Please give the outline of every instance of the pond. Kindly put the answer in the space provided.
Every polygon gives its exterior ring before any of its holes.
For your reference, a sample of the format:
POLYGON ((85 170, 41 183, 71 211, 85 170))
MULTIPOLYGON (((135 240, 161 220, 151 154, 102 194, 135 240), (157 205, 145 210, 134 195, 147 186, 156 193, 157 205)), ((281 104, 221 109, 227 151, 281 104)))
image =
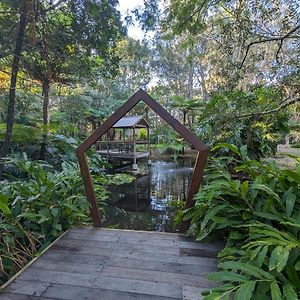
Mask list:
POLYGON ((159 159, 152 161, 152 166, 147 166, 146 162, 139 164, 139 172, 133 182, 119 186, 115 186, 110 191, 111 195, 104 225, 124 229, 147 230, 172 232, 176 231, 173 220, 176 210, 176 204, 182 200, 186 200, 188 189, 193 171, 194 158, 182 158, 177 160, 165 159, 159 159))

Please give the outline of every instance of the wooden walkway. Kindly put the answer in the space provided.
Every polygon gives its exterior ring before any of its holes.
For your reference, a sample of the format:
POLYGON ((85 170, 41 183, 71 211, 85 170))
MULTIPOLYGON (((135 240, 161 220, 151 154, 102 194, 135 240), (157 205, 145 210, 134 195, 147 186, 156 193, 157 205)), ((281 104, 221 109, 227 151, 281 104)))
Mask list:
POLYGON ((137 159, 146 158, 147 158, 150 156, 149 152, 123 152, 116 150, 110 150, 108 154, 107 151, 108 150, 97 150, 97 153, 104 157, 108 156, 110 158, 129 159, 133 159, 135 154, 137 159))
POLYGON ((26 269, 0 293, 0 300, 66 299, 75 300, 85 299, 90 300, 168 300, 180 299, 191 300, 201 299, 201 291, 206 288, 211 287, 212 283, 206 280, 207 274, 216 268, 216 255, 221 245, 200 244, 190 241, 181 235, 176 234, 108 229, 84 228, 74 228, 57 241, 39 258, 26 269))

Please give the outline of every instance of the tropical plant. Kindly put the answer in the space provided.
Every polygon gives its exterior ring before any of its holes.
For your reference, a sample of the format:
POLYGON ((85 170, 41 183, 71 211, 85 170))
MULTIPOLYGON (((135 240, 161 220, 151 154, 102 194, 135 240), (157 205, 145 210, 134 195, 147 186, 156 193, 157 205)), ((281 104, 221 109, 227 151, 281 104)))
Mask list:
MULTIPOLYGON (((52 166, 45 162, 29 160, 24 153, 22 157, 9 157, 5 160, 7 165, 13 165, 17 172, 11 172, 0 188, 0 282, 6 279, 29 261, 37 252, 42 250, 67 229, 76 224, 89 224, 89 205, 86 199, 78 165, 73 162, 63 162, 59 171, 54 170, 52 166)), ((99 169, 100 160, 92 156, 90 161, 97 198, 101 203, 100 208, 105 214, 105 201, 109 195, 106 187, 112 184, 122 184, 131 180, 131 176, 119 174, 109 176, 99 169)))
POLYGON ((281 169, 271 162, 261 162, 250 160, 247 155, 246 146, 239 149, 233 145, 224 144, 216 146, 215 151, 225 147, 233 153, 232 157, 213 158, 210 164, 209 173, 206 178, 206 182, 201 191, 197 194, 195 207, 187 211, 183 218, 191 220, 193 230, 198 240, 209 239, 216 237, 223 237, 226 241, 225 247, 219 254, 220 262, 218 266, 220 271, 209 275, 209 279, 224 283, 223 285, 204 293, 204 299, 231 299, 232 295, 237 299, 298 299, 300 291, 300 199, 300 165, 298 164, 295 170, 281 169))

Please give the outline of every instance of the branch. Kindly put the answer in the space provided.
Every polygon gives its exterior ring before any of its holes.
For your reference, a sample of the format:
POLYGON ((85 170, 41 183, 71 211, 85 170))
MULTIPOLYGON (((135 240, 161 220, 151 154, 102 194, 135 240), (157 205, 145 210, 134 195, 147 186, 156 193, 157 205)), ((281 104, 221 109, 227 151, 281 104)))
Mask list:
POLYGON ((53 5, 47 8, 44 12, 46 13, 54 9, 55 9, 61 4, 67 1, 65 0, 60 0, 58 1, 53 5))
POLYGON ((288 38, 295 32, 299 29, 300 29, 300 23, 299 25, 295 27, 290 30, 285 34, 282 36, 278 36, 270 37, 260 40, 252 42, 247 45, 246 52, 243 59, 241 63, 240 69, 242 68, 244 64, 250 50, 250 49, 253 45, 263 43, 276 41, 280 41, 280 43, 279 48, 276 55, 276 59, 278 59, 278 55, 282 47, 283 43, 283 41, 287 38, 288 38))
POLYGON ((290 105, 297 103, 295 102, 300 102, 300 96, 297 96, 291 99, 288 97, 284 99, 282 104, 277 107, 277 108, 269 110, 266 110, 262 112, 249 113, 235 116, 238 118, 253 117, 255 116, 260 117, 264 115, 273 114, 271 113, 276 113, 290 105))
MULTIPOLYGON (((17 77, 22 80, 32 83, 39 86, 42 86, 42 84, 34 80, 28 79, 23 77, 19 75, 17 77)), ((10 72, 0 69, 0 74, 1 72, 10 76, 11 76, 11 72, 10 72)))

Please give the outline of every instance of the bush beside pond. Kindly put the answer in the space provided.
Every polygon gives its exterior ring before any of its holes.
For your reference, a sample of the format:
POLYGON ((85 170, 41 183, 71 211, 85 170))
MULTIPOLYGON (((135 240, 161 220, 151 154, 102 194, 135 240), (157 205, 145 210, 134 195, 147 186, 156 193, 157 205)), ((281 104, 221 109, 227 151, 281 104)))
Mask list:
POLYGON ((211 159, 207 173, 205 184, 195 198, 196 202, 195 207, 185 212, 184 219, 190 220, 192 225, 190 231, 196 235, 198 241, 223 238, 226 242, 225 248, 219 253, 219 271, 210 275, 209 279, 224 283, 216 288, 204 292, 204 299, 230 299, 234 295, 235 299, 280 299, 297 300, 300 294, 300 163, 300 159, 296 159, 297 165, 294 170, 280 168, 273 162, 261 162, 249 159, 245 148, 239 149, 232 145, 222 145, 231 150, 230 155, 211 159))

